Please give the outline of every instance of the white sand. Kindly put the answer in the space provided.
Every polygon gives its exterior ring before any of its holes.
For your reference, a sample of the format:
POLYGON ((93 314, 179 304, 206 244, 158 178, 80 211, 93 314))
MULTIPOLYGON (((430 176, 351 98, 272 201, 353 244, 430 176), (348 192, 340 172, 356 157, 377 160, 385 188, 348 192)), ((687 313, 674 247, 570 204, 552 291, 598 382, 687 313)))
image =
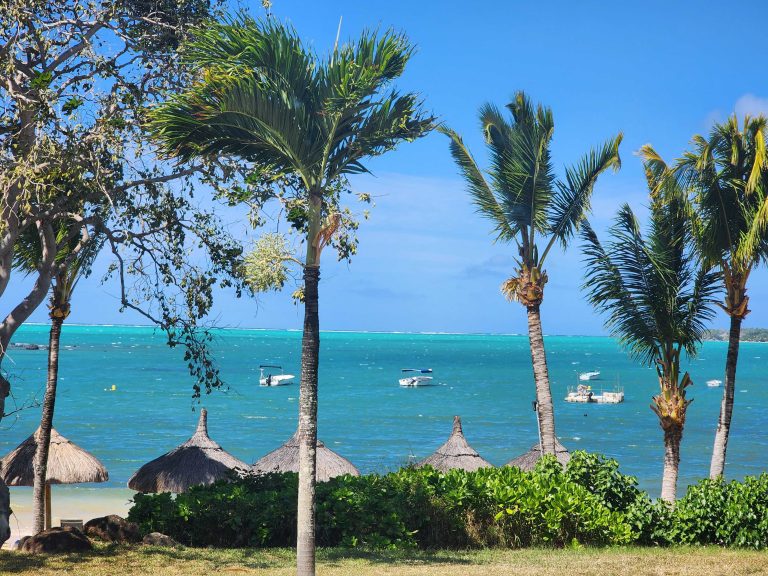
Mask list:
MULTIPOLYGON (((62 486, 54 485, 52 489, 52 526, 58 526, 61 518, 72 519, 81 519, 85 522, 93 518, 115 513, 125 518, 132 504, 128 501, 136 494, 133 490, 117 488, 98 488, 62 486)), ((24 487, 10 487, 12 514, 10 518, 11 537, 2 547, 9 548, 23 536, 31 533, 32 521, 32 489, 24 487)))

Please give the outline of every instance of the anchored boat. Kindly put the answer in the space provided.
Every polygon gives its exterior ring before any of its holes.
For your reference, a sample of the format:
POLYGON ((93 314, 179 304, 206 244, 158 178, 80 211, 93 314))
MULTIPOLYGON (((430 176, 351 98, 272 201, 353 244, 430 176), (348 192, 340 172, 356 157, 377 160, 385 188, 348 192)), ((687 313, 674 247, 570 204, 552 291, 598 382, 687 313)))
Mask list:
POLYGON ((589 372, 579 373, 579 381, 587 381, 596 380, 600 378, 601 372, 599 371, 593 371, 589 372))
POLYGON ((594 391, 591 385, 583 384, 579 384, 575 387, 569 387, 564 401, 575 403, 594 403, 617 404, 623 402, 624 398, 624 392, 623 387, 617 385, 613 390, 609 391, 600 390, 599 392, 594 391))
POLYGON ((431 369, 402 369, 402 373, 415 373, 415 375, 410 375, 399 379, 399 385, 402 387, 413 387, 429 385, 433 378, 432 376, 425 376, 422 374, 430 374, 434 371, 431 369))
POLYGON ((706 382, 707 386, 710 387, 717 387, 721 386, 722 382, 721 380, 717 379, 712 379, 707 381, 706 382))
POLYGON ((290 384, 295 377, 294 375, 284 374, 282 366, 276 365, 260 365, 260 377, 259 382, 261 386, 281 386, 290 384), (265 377, 265 369, 277 369, 281 372, 278 374, 272 374, 270 370, 265 377))

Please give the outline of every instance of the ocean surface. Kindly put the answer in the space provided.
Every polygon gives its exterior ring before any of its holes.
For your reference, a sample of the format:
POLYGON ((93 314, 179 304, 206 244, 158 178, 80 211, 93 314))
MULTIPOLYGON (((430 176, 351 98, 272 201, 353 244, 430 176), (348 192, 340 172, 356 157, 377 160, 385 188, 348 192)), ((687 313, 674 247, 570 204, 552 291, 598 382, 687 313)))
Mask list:
MULTIPOLYGON (((281 364, 287 373, 299 375, 301 333, 293 331, 219 330, 214 350, 228 387, 192 401, 192 384, 180 349, 167 348, 163 334, 144 327, 64 325, 55 424, 60 433, 97 456, 109 470, 110 480, 98 488, 124 488, 130 475, 144 463, 179 445, 194 432, 200 406, 209 409, 209 435, 230 452, 250 464, 282 443, 295 431, 298 407, 298 384, 268 388, 258 386, 259 364, 281 364)), ((323 332, 319 388, 319 437, 331 448, 352 461, 363 472, 385 472, 432 453, 450 434, 453 414, 461 415, 467 440, 483 457, 500 466, 538 442, 535 416, 531 402, 535 397, 527 336, 323 332), (405 389, 399 387, 400 368, 433 368, 434 386, 405 389)), ((634 364, 611 338, 549 336, 546 341, 558 435, 565 447, 604 453, 619 460, 622 471, 637 477, 642 488, 659 494, 663 455, 662 432, 648 405, 658 386, 655 370, 634 364), (569 387, 576 384, 577 371, 601 370, 603 379, 591 383, 595 390, 623 385, 626 402, 618 405, 572 405, 563 400, 569 387)), ((742 343, 733 426, 728 454, 727 477, 736 478, 768 471, 768 344, 742 343)), ((683 442, 679 490, 707 475, 722 388, 707 388, 705 380, 723 377, 726 343, 706 342, 697 358, 688 364, 694 383, 683 442)), ((44 396, 47 351, 12 349, 3 365, 13 385, 6 411, 22 407, 44 396)), ((21 409, 0 423, 0 453, 7 453, 33 432, 39 423, 40 408, 21 409)), ((47 326, 23 326, 14 342, 47 344, 47 326)))

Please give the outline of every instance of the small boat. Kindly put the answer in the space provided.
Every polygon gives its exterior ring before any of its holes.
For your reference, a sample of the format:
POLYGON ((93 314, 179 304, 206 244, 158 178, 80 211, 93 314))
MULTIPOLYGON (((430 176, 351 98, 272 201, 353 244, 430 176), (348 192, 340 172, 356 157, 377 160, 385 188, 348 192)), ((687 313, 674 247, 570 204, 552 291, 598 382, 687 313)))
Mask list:
POLYGON ((600 393, 595 393, 589 385, 583 384, 579 384, 576 388, 570 387, 564 401, 575 403, 593 403, 616 404, 623 402, 624 398, 624 393, 623 388, 618 385, 611 391, 605 391, 601 390, 600 393))
POLYGON ((270 387, 288 385, 295 377, 294 375, 284 374, 282 366, 276 365, 260 365, 260 377, 259 382, 261 386, 266 386, 270 387), (280 374, 273 374, 269 371, 265 377, 264 369, 268 369, 272 368, 280 370, 280 374))
POLYGON ((593 371, 589 372, 584 372, 579 374, 579 381, 588 381, 600 379, 599 378, 602 372, 598 371, 593 371))
POLYGON ((706 382, 707 386, 710 387, 717 387, 721 386, 722 382, 721 380, 717 379, 712 379, 707 381, 706 382))
MULTIPOLYGON (((402 387, 414 387, 428 385, 433 380, 433 376, 414 375, 412 376, 407 376, 399 379, 399 385, 402 387)), ((432 373, 432 369, 402 369, 402 373, 407 373, 428 374, 432 373)))

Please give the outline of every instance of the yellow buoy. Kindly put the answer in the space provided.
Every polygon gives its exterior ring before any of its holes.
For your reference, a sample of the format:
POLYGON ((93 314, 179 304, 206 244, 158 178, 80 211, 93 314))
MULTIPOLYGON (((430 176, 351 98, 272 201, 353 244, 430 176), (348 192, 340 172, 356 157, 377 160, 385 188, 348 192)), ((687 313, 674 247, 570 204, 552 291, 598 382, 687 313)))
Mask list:
POLYGON ((111 387, 111 391, 116 391, 117 389, 116 385, 113 384, 111 387))

